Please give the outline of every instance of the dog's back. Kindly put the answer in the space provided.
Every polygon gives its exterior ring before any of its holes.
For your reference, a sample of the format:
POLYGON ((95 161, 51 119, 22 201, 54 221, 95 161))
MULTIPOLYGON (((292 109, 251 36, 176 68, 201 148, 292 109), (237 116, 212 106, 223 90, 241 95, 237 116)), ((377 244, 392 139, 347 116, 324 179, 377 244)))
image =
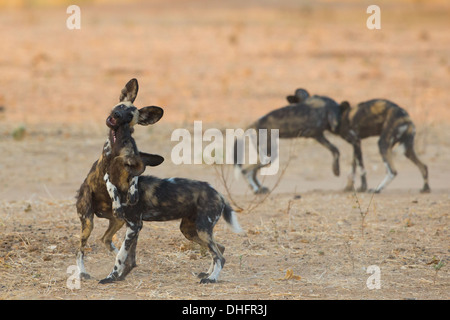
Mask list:
POLYGON ((339 108, 338 104, 333 100, 327 97, 319 96, 315 95, 306 99, 302 102, 289 105, 272 111, 255 122, 248 128, 263 129, 279 129, 279 138, 314 137, 320 134, 325 130, 332 131, 334 126, 329 120, 328 113, 336 113, 336 119, 338 118, 339 108))
POLYGON ((224 219, 230 224, 232 224, 230 212, 234 211, 221 194, 206 182, 182 178, 176 178, 162 179, 152 176, 140 176, 138 185, 140 201, 131 209, 134 212, 141 212, 143 221, 163 221, 180 219, 188 217, 194 219, 198 216, 203 216, 208 219, 217 221, 220 217, 220 213, 224 213, 224 219), (207 212, 218 213, 218 216, 207 212))
POLYGON ((407 112, 396 104, 388 100, 382 99, 373 99, 358 104, 355 108, 349 108, 343 115, 341 123, 341 128, 345 131, 352 130, 362 139, 372 136, 378 136, 387 129, 392 128, 396 128, 404 124, 413 124, 407 112))

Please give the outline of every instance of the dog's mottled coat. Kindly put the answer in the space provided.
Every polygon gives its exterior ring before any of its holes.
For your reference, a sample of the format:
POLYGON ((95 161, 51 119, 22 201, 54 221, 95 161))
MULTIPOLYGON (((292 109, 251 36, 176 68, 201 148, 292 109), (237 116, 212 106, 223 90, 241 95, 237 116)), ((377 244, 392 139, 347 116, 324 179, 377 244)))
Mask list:
POLYGON ((361 185, 358 191, 367 191, 367 185, 366 173, 363 162, 361 146, 361 139, 373 136, 379 136, 378 144, 380 153, 387 170, 387 173, 383 181, 372 191, 379 192, 385 188, 393 179, 397 174, 392 158, 392 149, 398 143, 403 145, 405 149, 404 155, 413 162, 419 169, 423 178, 424 182, 421 192, 430 192, 428 177, 428 168, 417 156, 414 149, 415 127, 410 117, 406 111, 393 102, 385 99, 374 99, 357 104, 357 106, 352 108, 346 100, 340 104, 341 114, 340 124, 337 131, 339 135, 353 146, 353 154, 352 171, 349 176, 347 185, 345 190, 350 191, 354 190, 354 183, 357 165, 360 169, 361 185))
POLYGON ((212 263, 208 272, 199 274, 202 283, 216 282, 225 262, 223 254, 225 248, 213 239, 213 228, 222 215, 234 232, 242 232, 233 210, 224 197, 206 182, 180 178, 161 179, 153 176, 139 176, 138 180, 139 200, 134 206, 125 206, 123 210, 127 228, 126 237, 116 258, 115 264, 111 273, 100 283, 107 283, 118 280, 123 280, 126 276, 136 265, 135 259, 138 236, 144 221, 165 221, 181 219, 180 230, 186 238, 199 244, 210 252, 212 259, 212 263))

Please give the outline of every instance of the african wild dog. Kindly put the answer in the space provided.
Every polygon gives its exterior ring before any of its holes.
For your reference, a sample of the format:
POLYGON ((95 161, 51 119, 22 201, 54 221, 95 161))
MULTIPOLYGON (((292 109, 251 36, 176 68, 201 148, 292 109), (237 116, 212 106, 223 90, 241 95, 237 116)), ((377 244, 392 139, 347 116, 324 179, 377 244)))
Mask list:
POLYGON ((180 178, 161 179, 153 176, 140 176, 138 186, 140 196, 137 204, 131 207, 127 206, 123 208, 125 213, 124 218, 127 224, 126 237, 116 258, 115 264, 111 273, 100 283, 107 283, 124 279, 129 272, 136 266, 135 259, 137 239, 144 221, 165 221, 181 219, 180 230, 187 239, 195 242, 208 249, 212 257, 212 263, 208 272, 198 274, 201 283, 207 283, 216 282, 225 262, 223 255, 225 247, 214 240, 213 235, 213 228, 222 215, 234 232, 238 233, 242 231, 233 210, 224 197, 208 184, 204 182, 180 178))
MULTIPOLYGON (((107 283, 124 279, 129 272, 136 266, 135 259, 138 236, 144 221, 164 221, 181 219, 180 230, 186 238, 199 244, 203 247, 208 249, 212 257, 212 263, 208 272, 199 274, 202 283, 216 282, 225 262, 223 255, 225 247, 216 242, 213 237, 213 228, 222 215, 233 231, 238 232, 242 231, 231 207, 221 194, 205 182, 179 178, 160 179, 153 176, 139 176, 138 181, 139 202, 132 206, 126 206, 122 208, 127 227, 125 239, 117 255, 114 267, 110 274, 99 283, 107 283)), ((120 203, 124 190, 117 190, 109 177, 114 181, 114 174, 112 169, 109 175, 104 177, 113 203, 120 203)), ((114 168, 115 173, 120 174, 121 169, 114 168)))
MULTIPOLYGON (((340 172, 339 167, 339 151, 324 135, 324 131, 327 130, 334 133, 338 126, 340 117, 340 112, 339 105, 333 100, 327 97, 315 95, 311 97, 305 89, 297 89, 294 96, 286 96, 290 105, 275 110, 262 117, 247 128, 256 130, 263 129, 268 129, 267 146, 267 151, 272 150, 270 133, 271 129, 279 129, 279 138, 295 138, 300 137, 313 138, 326 148, 331 151, 333 158, 333 163, 332 167, 334 175, 339 176, 340 172)), ((242 159, 237 159, 237 150, 238 140, 236 140, 234 147, 234 159, 235 167, 239 169, 246 179, 255 194, 266 193, 270 190, 260 184, 256 176, 259 169, 267 165, 260 162, 250 166, 243 168, 238 162, 242 163, 242 159)), ((271 154, 272 161, 277 155, 271 154)))
POLYGON ((111 114, 107 119, 106 124, 110 129, 109 134, 100 157, 93 165, 77 194, 76 208, 81 222, 81 235, 79 249, 77 256, 77 262, 80 278, 90 278, 84 267, 85 246, 93 228, 94 215, 100 218, 105 218, 109 220, 109 226, 101 240, 109 250, 118 252, 112 242, 113 235, 123 226, 124 222, 117 214, 121 214, 121 207, 116 205, 117 213, 112 207, 112 203, 104 179, 106 173, 111 170, 117 184, 122 192, 127 193, 127 202, 131 205, 138 201, 135 185, 137 181, 134 177, 141 174, 145 169, 145 165, 156 166, 163 161, 163 157, 138 152, 134 140, 129 133, 120 130, 125 123, 131 133, 134 124, 147 125, 157 122, 163 116, 163 110, 158 107, 145 107, 138 110, 133 104, 138 91, 138 84, 136 79, 131 79, 121 91, 119 104, 115 106, 111 114), (114 170, 117 166, 126 167, 122 172, 115 174, 114 170))
POLYGON ((428 182, 428 171, 427 166, 420 161, 416 155, 414 148, 415 127, 407 112, 396 104, 388 100, 382 99, 375 99, 360 103, 355 108, 351 108, 347 101, 342 102, 340 106, 342 115, 338 132, 342 138, 352 144, 354 150, 353 154, 352 171, 349 177, 345 191, 352 191, 354 187, 354 182, 357 163, 360 167, 361 185, 359 191, 367 191, 366 173, 363 163, 361 147, 361 139, 373 136, 379 136, 378 144, 380 153, 387 170, 387 174, 382 182, 373 191, 378 193, 391 182, 397 173, 392 162, 392 149, 396 143, 402 144, 405 148, 405 156, 413 162, 419 169, 423 177, 424 184, 421 190, 422 193, 430 192, 430 188, 428 182))

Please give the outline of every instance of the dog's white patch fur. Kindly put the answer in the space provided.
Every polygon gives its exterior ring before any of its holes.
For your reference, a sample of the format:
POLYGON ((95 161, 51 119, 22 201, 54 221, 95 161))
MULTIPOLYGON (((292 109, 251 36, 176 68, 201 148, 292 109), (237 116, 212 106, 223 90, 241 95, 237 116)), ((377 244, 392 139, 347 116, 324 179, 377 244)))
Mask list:
POLYGON ((105 153, 108 157, 111 153, 111 143, 109 137, 106 141, 105 145, 103 150, 104 150, 105 153))
POLYGON ((138 183, 138 178, 140 177, 136 176, 134 177, 133 177, 130 184, 129 193, 133 194, 137 192, 137 187, 136 187, 138 183))
POLYGON ((210 275, 209 275, 207 279, 214 281, 217 281, 219 275, 222 268, 221 263, 218 259, 214 264, 213 270, 210 275))

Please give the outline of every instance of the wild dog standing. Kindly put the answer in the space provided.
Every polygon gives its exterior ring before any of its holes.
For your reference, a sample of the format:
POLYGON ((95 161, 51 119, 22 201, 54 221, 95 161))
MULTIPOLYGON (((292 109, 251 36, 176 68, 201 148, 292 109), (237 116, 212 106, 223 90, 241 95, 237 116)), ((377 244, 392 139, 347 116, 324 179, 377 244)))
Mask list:
MULTIPOLYGON (((138 91, 138 84, 136 79, 131 79, 121 91, 120 102, 113 110, 106 123, 110 128, 109 134, 100 157, 93 165, 77 194, 76 208, 81 222, 81 233, 79 249, 77 256, 77 264, 81 278, 89 278, 89 274, 86 272, 84 264, 85 246, 94 226, 94 216, 109 219, 109 226, 101 240, 109 250, 118 252, 112 242, 113 235, 123 226, 124 221, 116 216, 113 211, 111 199, 105 183, 104 178, 112 163, 116 164, 120 163, 126 166, 128 171, 124 171, 128 178, 141 174, 144 170, 143 158, 147 165, 160 165, 162 157, 157 156, 153 162, 154 156, 138 152, 133 140, 125 141, 121 139, 120 147, 116 144, 117 140, 116 131, 118 125, 125 121, 131 127, 136 124, 147 125, 157 122, 163 116, 163 110, 158 107, 146 107, 138 110, 133 104, 138 91), (118 158, 116 151, 113 155, 113 150, 121 150, 118 158)), ((133 181, 125 181, 119 184, 125 193, 133 186, 133 181)), ((129 199, 132 203, 137 201, 136 193, 131 192, 129 199)))
MULTIPOLYGON (((270 131, 273 129, 279 129, 279 138, 295 138, 300 137, 313 138, 331 152, 333 156, 333 163, 332 167, 334 175, 339 176, 340 172, 339 167, 339 151, 324 135, 324 131, 328 130, 334 133, 338 126, 340 117, 340 112, 339 105, 333 100, 327 97, 315 95, 311 97, 305 89, 297 89, 294 96, 288 96, 287 99, 290 105, 273 111, 264 116, 247 128, 256 130, 263 129, 268 129, 267 148, 268 155, 273 159, 278 155, 270 154, 271 144, 270 131)), ((267 193, 268 189, 260 184, 257 178, 257 171, 268 164, 257 163, 248 167, 244 168, 238 162, 242 163, 242 159, 237 158, 238 139, 234 144, 235 163, 248 182, 254 193, 267 193)))
POLYGON ((379 136, 378 144, 380 153, 387 170, 387 174, 384 179, 373 192, 379 192, 391 182, 397 173, 392 160, 392 149, 396 143, 402 144, 405 148, 405 156, 413 162, 419 169, 423 177, 424 184, 420 192, 430 192, 430 188, 428 182, 428 167, 419 160, 414 150, 415 127, 407 112, 396 104, 388 100, 382 99, 375 99, 360 103, 355 108, 351 108, 348 102, 344 101, 340 105, 342 116, 339 130, 339 134, 347 141, 352 144, 354 151, 353 155, 352 170, 345 190, 352 191, 354 187, 354 182, 356 171, 356 166, 360 165, 361 185, 358 191, 367 191, 367 186, 366 173, 363 162, 361 147, 361 139, 373 136, 379 136))
POLYGON ((127 206, 123 208, 125 213, 124 218, 127 225, 126 237, 117 255, 113 269, 109 275, 99 283, 107 283, 124 279, 129 272, 136 266, 135 259, 138 236, 144 221, 165 221, 181 219, 180 230, 187 239, 196 242, 209 251, 212 257, 212 262, 208 272, 198 274, 201 283, 216 282, 225 263, 223 255, 225 247, 214 240, 213 235, 213 228, 222 215, 234 232, 242 232, 234 212, 224 197, 208 184, 204 182, 180 178, 161 179, 151 176, 140 176, 138 185, 139 193, 139 202, 133 206, 127 206))
MULTIPOLYGON (((199 274, 202 283, 216 282, 225 262, 223 254, 225 248, 213 239, 213 228, 222 215, 235 233, 242 231, 231 207, 221 194, 219 193, 207 183, 198 181, 180 178, 161 179, 151 176, 139 176, 137 189, 139 193, 138 202, 132 206, 125 205, 120 209, 126 222, 127 228, 125 239, 117 255, 113 271, 100 283, 107 283, 118 280, 123 280, 126 276, 136 265, 135 259, 138 236, 144 221, 164 221, 181 219, 180 230, 186 238, 199 244, 203 247, 208 249, 212 257, 212 263, 208 272, 199 274)), ((104 176, 112 202, 120 205, 127 187, 118 190, 113 182, 122 180, 116 176, 128 175, 125 171, 121 162, 116 162, 117 168, 110 167, 109 174, 104 176)), ((127 130, 127 126, 123 126, 123 131, 127 130)), ((131 132, 124 134, 131 137, 131 132)))

